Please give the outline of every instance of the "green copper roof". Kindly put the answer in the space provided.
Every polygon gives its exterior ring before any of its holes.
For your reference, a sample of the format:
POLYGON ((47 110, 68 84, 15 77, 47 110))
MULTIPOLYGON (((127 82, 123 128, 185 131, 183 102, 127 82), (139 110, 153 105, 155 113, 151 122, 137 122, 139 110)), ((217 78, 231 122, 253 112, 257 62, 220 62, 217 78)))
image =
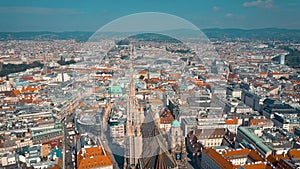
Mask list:
POLYGON ((119 86, 112 86, 108 89, 108 93, 111 94, 121 94, 123 92, 121 87, 119 86))
POLYGON ((238 127, 238 129, 239 130, 246 136, 254 143, 257 144, 255 145, 265 153, 263 154, 267 154, 267 153, 272 151, 272 150, 269 146, 264 143, 262 139, 258 137, 255 133, 250 131, 251 129, 255 129, 257 127, 247 127, 242 126, 238 127))
POLYGON ((55 147, 52 152, 51 154, 52 158, 55 154, 58 158, 62 158, 62 151, 59 149, 55 147))
POLYGON ((44 135, 57 132, 61 132, 63 130, 61 129, 52 129, 50 130, 49 130, 37 133, 33 133, 32 136, 33 137, 44 135))
POLYGON ((171 125, 173 127, 180 127, 180 122, 178 120, 174 120, 171 125))

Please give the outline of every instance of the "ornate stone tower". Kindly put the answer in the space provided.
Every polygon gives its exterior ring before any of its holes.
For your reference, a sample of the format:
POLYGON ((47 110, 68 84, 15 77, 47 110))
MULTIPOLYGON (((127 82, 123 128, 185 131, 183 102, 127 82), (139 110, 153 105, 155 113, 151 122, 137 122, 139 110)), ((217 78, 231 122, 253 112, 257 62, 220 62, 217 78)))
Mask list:
POLYGON ((171 131, 170 129, 171 135, 171 154, 174 156, 177 163, 180 167, 181 168, 185 168, 187 165, 186 148, 185 142, 185 138, 182 133, 180 125, 180 123, 178 120, 174 120, 171 125, 171 131))
POLYGON ((135 93, 134 79, 133 70, 132 58, 134 57, 133 50, 133 48, 131 48, 132 54, 133 54, 130 59, 130 88, 128 94, 129 97, 127 109, 126 133, 125 140, 125 151, 124 168, 135 168, 137 167, 139 158, 141 155, 143 147, 142 144, 142 140, 141 127, 143 116, 143 112, 139 111, 138 110, 138 105, 135 93))

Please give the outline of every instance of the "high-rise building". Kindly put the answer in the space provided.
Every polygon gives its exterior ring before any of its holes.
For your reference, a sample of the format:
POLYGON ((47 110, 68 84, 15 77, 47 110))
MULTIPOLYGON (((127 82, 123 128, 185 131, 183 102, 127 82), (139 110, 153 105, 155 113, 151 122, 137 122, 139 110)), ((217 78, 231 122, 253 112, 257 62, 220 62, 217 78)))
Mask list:
POLYGON ((285 64, 285 55, 281 55, 280 58, 280 64, 283 65, 285 64))

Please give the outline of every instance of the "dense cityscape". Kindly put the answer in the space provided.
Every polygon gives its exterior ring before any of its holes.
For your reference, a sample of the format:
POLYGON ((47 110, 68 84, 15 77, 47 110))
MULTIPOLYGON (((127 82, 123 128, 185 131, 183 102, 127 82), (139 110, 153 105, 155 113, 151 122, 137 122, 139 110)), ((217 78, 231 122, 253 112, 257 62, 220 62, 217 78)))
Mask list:
MULTIPOLYGON (((81 17, 94 14, 97 8, 76 2, 72 8, 67 7, 62 3, 56 4, 59 8, 52 7, 46 2, 35 2, 44 8, 27 3, 0 2, 0 18, 3 25, 0 25, 0 169, 171 169, 300 169, 300 25, 296 22, 289 25, 277 26, 291 21, 281 19, 276 11, 291 9, 281 16, 295 18, 291 13, 298 3, 288 3, 287 7, 278 1, 268 0, 257 0, 209 6, 210 12, 206 13, 207 20, 200 21, 210 23, 207 29, 198 29, 199 22, 191 4, 187 4, 191 10, 182 10, 194 17, 180 13, 191 21, 172 14, 156 12, 133 13, 130 9, 125 15, 117 19, 113 17, 111 11, 101 11, 102 21, 111 20, 96 31, 88 31, 84 29, 87 24, 96 25, 88 20, 79 22, 81 17), (267 11, 274 10, 273 15, 256 17, 254 21, 248 18, 263 10, 267 11), (220 23, 207 21, 217 18, 217 13, 222 13, 220 24, 228 26, 214 26, 220 23), (53 24, 51 17, 58 14, 62 17, 54 19, 61 28, 53 24), (253 29, 240 28, 239 24, 248 26, 248 22, 254 25, 253 29), (226 12, 230 7, 236 8, 236 12, 226 12), (237 23, 231 22, 230 19, 235 19, 237 23), (73 31, 67 31, 70 25, 73 31)), ((185 6, 171 4, 166 0, 161 6, 171 6, 178 11, 185 6)), ((136 2, 138 7, 145 10, 152 9, 136 2)), ((101 2, 102 8, 110 8, 108 4, 101 2)), ((206 10, 202 7, 199 14, 206 10)), ((117 2, 112 8, 118 8, 117 2)))
MULTIPOLYGON (((299 98, 298 87, 300 81, 297 69, 285 65, 285 56, 290 53, 282 47, 300 50, 300 44, 275 41, 224 41, 220 40, 210 43, 219 55, 219 59, 211 58, 211 51, 202 51, 207 57, 195 58, 196 53, 182 43, 175 41, 159 41, 160 36, 150 34, 152 40, 133 38, 115 44, 112 49, 105 50, 91 42, 79 42, 72 40, 39 41, 31 40, 11 40, 1 42, 1 64, 2 70, 8 65, 30 64, 36 62, 41 63, 36 67, 8 74, 1 78, 1 111, 0 136, 1 166, 7 168, 120 168, 132 165, 139 168, 208 168, 214 166, 221 168, 295 168, 299 166, 300 142, 299 98), (130 137, 140 138, 139 142, 129 143, 135 146, 132 151, 140 157, 129 157, 126 146, 130 137), (90 50, 97 50, 105 56, 97 65, 90 50), (114 146, 124 150, 118 151, 114 146), (73 60, 68 64, 61 64, 73 60)), ((188 44, 194 48, 203 49, 203 44, 188 44)))

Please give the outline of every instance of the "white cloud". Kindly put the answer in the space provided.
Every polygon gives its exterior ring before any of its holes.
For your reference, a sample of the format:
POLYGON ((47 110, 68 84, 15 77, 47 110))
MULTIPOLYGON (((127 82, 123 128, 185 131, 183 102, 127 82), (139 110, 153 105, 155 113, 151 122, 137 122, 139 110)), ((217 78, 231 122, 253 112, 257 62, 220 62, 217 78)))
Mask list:
POLYGON ((245 19, 246 17, 242 15, 238 15, 231 13, 227 13, 227 15, 226 13, 224 17, 227 18, 240 19, 245 19))
POLYGON ((215 6, 211 9, 215 12, 220 11, 221 8, 217 6, 215 6))
POLYGON ((234 15, 232 13, 228 13, 224 16, 227 18, 232 18, 234 15))
POLYGON ((273 8, 275 7, 274 2, 273 0, 255 0, 257 1, 252 1, 243 3, 243 7, 254 7, 269 8, 273 8))

